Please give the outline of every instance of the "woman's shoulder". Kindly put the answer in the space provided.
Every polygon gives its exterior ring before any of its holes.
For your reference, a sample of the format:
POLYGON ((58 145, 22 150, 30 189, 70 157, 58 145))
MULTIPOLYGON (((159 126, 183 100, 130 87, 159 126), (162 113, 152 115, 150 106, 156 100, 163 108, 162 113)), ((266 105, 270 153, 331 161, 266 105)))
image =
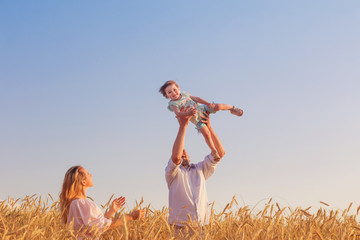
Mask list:
POLYGON ((101 213, 101 210, 98 205, 94 202, 88 199, 74 199, 71 203, 69 208, 69 212, 73 212, 73 214, 79 213, 90 214, 97 214, 101 213))
POLYGON ((88 199, 80 198, 76 198, 78 199, 75 199, 71 202, 70 207, 81 207, 79 208, 86 207, 90 207, 94 205, 96 203, 94 203, 88 199))
POLYGON ((88 202, 88 199, 82 198, 76 198, 72 200, 71 204, 82 204, 88 202))

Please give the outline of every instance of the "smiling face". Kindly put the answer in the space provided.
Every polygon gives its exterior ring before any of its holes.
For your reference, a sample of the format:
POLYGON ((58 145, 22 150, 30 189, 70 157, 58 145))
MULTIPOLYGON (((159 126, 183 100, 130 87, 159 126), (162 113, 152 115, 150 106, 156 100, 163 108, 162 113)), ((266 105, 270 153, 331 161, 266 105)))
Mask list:
POLYGON ((179 87, 174 84, 170 84, 172 85, 168 85, 165 89, 166 98, 173 100, 173 101, 178 100, 181 98, 180 90, 179 87))

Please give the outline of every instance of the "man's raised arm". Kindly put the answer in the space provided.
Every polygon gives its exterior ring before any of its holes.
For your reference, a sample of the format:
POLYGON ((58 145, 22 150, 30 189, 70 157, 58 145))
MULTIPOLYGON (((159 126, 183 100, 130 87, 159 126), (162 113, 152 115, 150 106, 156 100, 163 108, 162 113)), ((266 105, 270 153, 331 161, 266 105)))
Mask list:
POLYGON ((202 117, 202 122, 206 124, 211 134, 212 139, 216 149, 220 157, 219 161, 222 159, 225 154, 225 151, 223 146, 218 136, 212 128, 210 121, 209 114, 205 113, 204 113, 202 117))
POLYGON ((178 133, 173 146, 172 153, 172 160, 174 164, 178 165, 181 163, 184 146, 186 130, 190 119, 196 112, 194 109, 180 109, 180 112, 189 112, 189 115, 179 116, 177 116, 177 117, 179 124, 179 128, 178 133))

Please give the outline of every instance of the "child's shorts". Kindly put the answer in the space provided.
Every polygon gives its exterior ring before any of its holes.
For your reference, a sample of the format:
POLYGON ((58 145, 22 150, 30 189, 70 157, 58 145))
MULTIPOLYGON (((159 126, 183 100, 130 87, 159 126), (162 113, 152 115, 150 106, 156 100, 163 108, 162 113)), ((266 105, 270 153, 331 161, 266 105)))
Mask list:
POLYGON ((202 107, 199 111, 197 115, 196 114, 194 121, 196 122, 192 122, 196 125, 196 128, 198 131, 205 126, 207 125, 202 122, 201 121, 201 115, 205 112, 209 114, 212 113, 216 113, 215 109, 213 108, 209 108, 209 107, 205 105, 201 105, 202 107))

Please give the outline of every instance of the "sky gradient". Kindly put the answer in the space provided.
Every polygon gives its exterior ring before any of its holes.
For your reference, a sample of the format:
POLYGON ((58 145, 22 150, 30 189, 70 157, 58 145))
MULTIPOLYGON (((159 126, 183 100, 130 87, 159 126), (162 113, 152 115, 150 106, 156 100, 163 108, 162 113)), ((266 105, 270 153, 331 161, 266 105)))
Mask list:
MULTIPOLYGON (((143 196, 146 203, 157 209, 167 206, 168 192, 164 172, 179 125, 173 114, 167 110, 167 100, 157 90, 167 80, 173 79, 179 82, 181 90, 210 101, 235 105, 245 110, 241 119, 223 111, 211 116, 212 125, 222 141, 227 153, 207 183, 209 202, 215 201, 217 210, 223 208, 235 194, 240 205, 255 205, 272 198, 284 206, 318 206, 320 201, 327 202, 331 208, 345 208, 352 202, 359 207, 360 129, 360 1, 354 1, 160 1, 23 1, 0 1, 0 187, 0 199, 19 198, 33 194, 58 196, 66 169, 74 165, 82 165, 92 174, 95 186, 87 191, 97 204, 105 204, 112 194, 126 196, 130 208, 143 196)), ((199 162, 210 152, 203 138, 190 123, 185 144, 192 162, 199 162)))

